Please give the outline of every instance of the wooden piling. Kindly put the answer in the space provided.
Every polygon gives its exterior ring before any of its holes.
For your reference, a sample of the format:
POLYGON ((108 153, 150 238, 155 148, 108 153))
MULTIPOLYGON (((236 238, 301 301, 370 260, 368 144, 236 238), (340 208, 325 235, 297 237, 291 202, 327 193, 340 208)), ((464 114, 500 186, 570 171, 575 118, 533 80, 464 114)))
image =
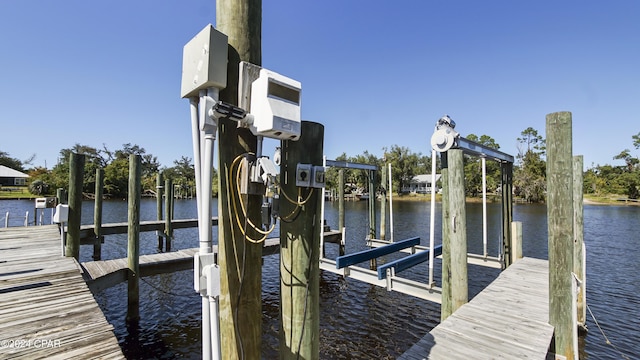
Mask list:
POLYGON ((447 152, 449 173, 448 174, 449 200, 448 198, 450 218, 449 220, 450 224, 448 235, 443 241, 449 241, 450 251, 451 293, 451 311, 454 312, 460 307, 468 302, 468 283, 467 260, 466 208, 466 201, 464 175, 463 150, 459 149, 452 149, 447 152))
POLYGON ((345 225, 345 197, 344 188, 345 184, 344 173, 344 169, 340 169, 338 173, 338 213, 338 227, 340 232, 345 225))
POLYGON ((81 210, 82 206, 82 193, 84 172, 85 156, 81 154, 72 153, 70 154, 69 167, 69 207, 68 226, 65 253, 66 257, 73 257, 77 260, 79 259, 80 241, 81 210))
POLYGON ((93 246, 93 260, 101 260, 101 245, 103 237, 102 234, 102 213, 104 177, 104 169, 98 168, 96 171, 95 190, 94 209, 94 230, 95 242, 93 246))
MULTIPOLYGON (((280 325, 280 359, 317 359, 319 355, 319 254, 318 250, 320 241, 322 189, 305 189, 301 189, 303 195, 312 192, 306 204, 293 204, 287 200, 280 204, 280 208, 283 215, 299 212, 294 221, 280 223, 280 242, 281 246, 280 259, 281 298, 280 325)), ((300 163, 322 165, 324 127, 318 123, 302 121, 301 136, 298 141, 283 141, 283 163, 281 167, 281 190, 293 200, 299 189, 296 185, 296 166, 300 163)))
POLYGON ((58 188, 56 193, 58 204, 67 204, 68 200, 68 195, 66 190, 62 188, 58 188))
POLYGON ((513 163, 505 162, 501 164, 501 173, 502 181, 501 179, 502 197, 502 238, 503 236, 502 246, 503 260, 504 258, 503 269, 504 269, 511 265, 513 256, 511 233, 512 235, 511 226, 513 219, 513 163))
POLYGON ((369 195, 368 201, 369 221, 369 235, 370 239, 376 239, 376 209, 375 186, 375 182, 376 172, 373 170, 368 170, 369 190, 368 189, 369 195))
POLYGON ((382 193, 380 206, 381 210, 380 221, 380 239, 385 241, 386 235, 386 201, 387 191, 386 187, 387 179, 387 171, 386 166, 383 165, 381 171, 381 193, 382 193))
MULTIPOLYGON (((338 178, 338 229, 345 234, 343 230, 345 226, 345 194, 344 190, 345 188, 345 184, 344 169, 339 169, 338 178)), ((346 239, 343 238, 339 246, 339 255, 342 256, 345 254, 345 243, 346 239)))
POLYGON ((584 251, 584 225, 583 172, 584 162, 583 155, 573 156, 573 195, 574 217, 574 235, 573 258, 573 273, 577 276, 580 283, 577 296, 577 324, 582 331, 586 331, 586 273, 585 269, 586 265, 584 261, 585 257, 584 251))
MULTIPOLYGON (((158 172, 156 179, 156 201, 157 219, 158 221, 163 220, 163 207, 162 209, 163 201, 163 194, 164 186, 163 188, 164 183, 163 176, 162 172, 158 172)), ((158 243, 158 251, 163 251, 164 243, 163 237, 159 232, 157 237, 158 243)))
POLYGON ((441 268, 442 270, 441 316, 441 322, 448 318, 452 313, 451 280, 451 250, 449 236, 449 231, 451 220, 449 201, 449 186, 448 181, 449 175, 447 153, 445 152, 441 154, 441 173, 442 195, 442 243, 443 247, 441 268))
POLYGON ((574 224, 572 138, 572 117, 570 112, 559 112, 546 115, 547 155, 547 200, 549 276, 549 323, 555 328, 553 349, 556 354, 564 356, 568 359, 574 359, 574 335, 575 325, 572 321, 574 314, 572 287, 572 281, 574 238, 573 228, 574 224))
POLYGON ((141 157, 138 155, 131 154, 129 158, 128 206, 128 249, 127 253, 128 263, 128 276, 127 280, 128 290, 128 301, 127 314, 126 318, 127 322, 137 322, 139 319, 139 251, 140 229, 140 212, 141 190, 141 157))
POLYGON ((511 264, 515 263, 515 262, 523 257, 522 240, 523 242, 522 222, 518 221, 512 221, 511 232, 512 254, 511 264))
POLYGON ((172 221, 173 217, 173 208, 174 200, 173 183, 171 179, 167 179, 165 182, 165 230, 164 234, 165 242, 165 251, 167 252, 171 251, 171 242, 173 235, 172 221))
MULTIPOLYGON (((218 198, 219 220, 218 230, 220 275, 221 279, 220 314, 221 351, 223 359, 238 359, 242 356, 247 359, 258 359, 261 355, 262 328, 261 324, 262 310, 261 287, 262 269, 261 264, 262 244, 255 244, 246 240, 242 230, 234 220, 237 215, 243 218, 245 214, 236 214, 230 193, 231 186, 235 186, 230 169, 232 163, 240 155, 257 152, 257 139, 248 129, 238 128, 236 121, 221 118, 218 122, 219 193, 218 198)), ((244 61, 261 66, 261 40, 262 0, 217 0, 216 5, 216 19, 217 29, 228 36, 227 86, 220 94, 220 100, 233 104, 240 104, 238 93, 239 61, 244 61)), ((255 224, 261 224, 260 211, 262 200, 260 195, 248 195, 245 202, 248 219, 255 224)), ((249 230, 247 235, 253 238, 259 238, 255 231, 249 230)), ((240 209, 240 205, 236 202, 236 209, 240 209)))

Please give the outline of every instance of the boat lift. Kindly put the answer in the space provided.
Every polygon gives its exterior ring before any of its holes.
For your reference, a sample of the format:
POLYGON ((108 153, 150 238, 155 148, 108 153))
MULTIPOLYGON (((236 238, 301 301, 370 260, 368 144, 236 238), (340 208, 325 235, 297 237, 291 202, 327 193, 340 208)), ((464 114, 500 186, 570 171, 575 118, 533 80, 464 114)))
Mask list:
MULTIPOLYGON (((435 286, 433 270, 434 258, 442 256, 442 245, 434 246, 435 196, 431 196, 430 228, 430 247, 420 246, 420 238, 416 237, 395 242, 369 238, 368 243, 371 249, 340 256, 333 260, 322 257, 320 261, 320 268, 347 277, 351 277, 375 285, 385 287, 390 291, 396 291, 441 304, 442 299, 441 295, 442 289, 435 286), (429 262, 429 280, 427 284, 396 276, 399 273, 424 262, 429 262), (354 265, 397 252, 411 253, 410 255, 381 265, 374 271, 354 265)), ((437 121, 435 130, 431 140, 432 148, 432 178, 435 178, 435 165, 437 153, 443 153, 452 148, 462 149, 465 154, 479 156, 482 160, 483 206, 483 254, 467 254, 467 263, 495 268, 505 268, 506 260, 502 251, 504 247, 503 239, 509 239, 511 235, 504 224, 511 221, 510 208, 506 211, 503 196, 503 222, 502 235, 499 253, 497 257, 488 256, 487 243, 486 177, 486 158, 498 161, 502 168, 502 185, 503 191, 510 191, 510 174, 514 160, 513 156, 462 137, 454 129, 455 123, 446 115, 437 121), (508 220, 504 219, 507 214, 508 220)), ((326 166, 347 165, 325 161, 326 166)))

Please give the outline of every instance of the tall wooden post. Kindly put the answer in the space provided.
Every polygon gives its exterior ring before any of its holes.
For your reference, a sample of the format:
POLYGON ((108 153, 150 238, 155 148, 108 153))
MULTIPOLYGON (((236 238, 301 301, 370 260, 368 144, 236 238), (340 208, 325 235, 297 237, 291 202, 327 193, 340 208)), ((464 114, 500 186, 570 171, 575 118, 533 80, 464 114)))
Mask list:
POLYGON ((512 233, 511 226, 513 219, 513 164, 511 163, 505 162, 501 164, 502 190, 502 234, 503 240, 502 247, 504 263, 503 266, 506 268, 511 265, 513 256, 511 236, 512 233))
MULTIPOLYGON (((220 191, 218 198, 219 220, 218 230, 220 275, 221 279, 220 314, 221 351, 223 359, 236 359, 243 355, 247 359, 260 359, 262 334, 261 321, 261 286, 262 270, 261 266, 262 244, 254 244, 246 241, 239 226, 232 220, 235 216, 229 189, 236 184, 231 179, 230 167, 234 159, 243 154, 256 153, 257 145, 256 137, 247 129, 237 128, 237 122, 221 118, 218 123, 219 187, 220 191)), ((246 61, 256 65, 261 65, 261 36, 262 4, 261 0, 217 0, 216 5, 216 19, 217 29, 227 35, 229 44, 227 74, 227 87, 220 94, 220 100, 233 104, 239 104, 238 93, 239 61, 246 61)), ((247 217, 255 224, 261 223, 260 218, 261 196, 249 195, 245 203, 247 207, 247 217)), ((254 238, 259 236, 253 231, 248 231, 248 235, 254 238)), ((241 209, 237 203, 235 209, 241 209)))
POLYGON ((95 192, 94 209, 94 230, 95 242, 93 248, 93 260, 101 260, 101 244, 103 239, 101 226, 102 224, 102 211, 103 197, 104 175, 104 169, 98 168, 100 169, 96 169, 95 192))
POLYGON ((450 258, 452 314, 460 307, 468 302, 468 283, 467 260, 466 207, 463 154, 462 149, 452 149, 447 152, 448 160, 449 209, 450 219, 449 231, 447 237, 450 243, 450 258))
POLYGON ((369 190, 368 208, 369 210, 369 235, 370 239, 376 239, 376 211, 375 184, 375 180, 376 172, 372 170, 368 170, 369 190))
POLYGON ((339 210, 338 217, 338 227, 341 232, 345 224, 345 195, 344 190, 345 182, 344 173, 344 169, 340 169, 338 175, 339 179, 338 192, 338 206, 339 210))
POLYGON ((164 235, 165 241, 165 251, 167 252, 171 251, 171 241, 173 234, 172 224, 173 214, 174 193, 173 190, 173 183, 171 179, 167 179, 165 182, 165 231, 164 235))
POLYGON ((67 239, 65 253, 66 257, 73 257, 77 260, 79 259, 80 241, 81 210, 82 206, 82 195, 84 171, 85 156, 81 154, 71 153, 69 163, 69 209, 68 224, 67 239))
POLYGON ((56 194, 58 200, 58 204, 67 204, 68 200, 68 195, 66 190, 62 188, 58 188, 56 194))
POLYGON ((344 235, 345 233, 344 229, 345 225, 345 194, 344 190, 345 188, 345 184, 344 169, 339 169, 338 200, 338 229, 342 232, 343 236, 339 246, 339 255, 342 256, 345 254, 346 246, 345 247, 346 240, 344 235))
MULTIPOLYGON (((304 194, 310 191, 314 192, 306 203, 302 205, 284 201, 280 204, 281 214, 287 215, 299 211, 298 215, 293 222, 281 222, 280 234, 281 251, 280 256, 281 301, 280 322, 280 359, 317 359, 319 355, 319 247, 320 242, 322 189, 302 189, 304 194)), ((296 167, 298 163, 322 165, 324 127, 318 123, 302 121, 301 138, 296 142, 283 140, 283 163, 281 167, 282 191, 294 200, 298 191, 296 184, 296 167)))
POLYGON ((387 168, 383 165, 381 171, 381 191, 382 195, 381 198, 381 202, 380 209, 381 207, 380 224, 380 239, 385 241, 386 235, 386 201, 387 191, 386 187, 387 179, 387 168))
POLYGON ((522 245, 523 237, 522 226, 522 222, 518 221, 512 221, 511 234, 512 251, 511 264, 515 263, 515 262, 523 257, 523 250, 522 245))
POLYGON ((449 194, 450 188, 448 182, 449 175, 447 153, 445 152, 441 154, 441 173, 442 195, 442 251, 442 283, 441 306, 441 321, 443 321, 453 313, 452 307, 451 286, 451 252, 449 230, 451 222, 451 218, 449 202, 449 194))
POLYGON ((572 290, 573 251, 574 247, 573 219, 574 215, 573 202, 572 118, 570 112, 559 112, 546 115, 547 155, 547 202, 549 266, 549 322, 555 329, 554 337, 555 353, 564 356, 568 359, 574 359, 574 351, 573 346, 575 325, 572 321, 574 309, 572 290))
MULTIPOLYGON (((163 189, 164 191, 163 183, 164 181, 162 172, 158 172, 156 180, 156 197, 157 219, 158 221, 163 220, 163 210, 162 206, 163 204, 163 189)), ((158 234, 158 251, 162 251, 164 242, 163 237, 159 232, 158 234)))
POLYGON ((583 165, 584 161, 582 155, 573 156, 573 195, 574 217, 574 235, 573 258, 573 273, 577 276, 580 281, 580 285, 578 289, 577 300, 577 321, 578 325, 582 330, 586 330, 586 273, 585 269, 586 265, 584 261, 585 257, 584 251, 584 215, 583 192, 583 165))
POLYGON ((128 206, 128 246, 127 250, 128 276, 127 282, 128 288, 128 301, 127 314, 126 318, 127 322, 137 322, 139 319, 139 255, 140 221, 141 177, 141 157, 138 155, 131 154, 129 158, 128 206))

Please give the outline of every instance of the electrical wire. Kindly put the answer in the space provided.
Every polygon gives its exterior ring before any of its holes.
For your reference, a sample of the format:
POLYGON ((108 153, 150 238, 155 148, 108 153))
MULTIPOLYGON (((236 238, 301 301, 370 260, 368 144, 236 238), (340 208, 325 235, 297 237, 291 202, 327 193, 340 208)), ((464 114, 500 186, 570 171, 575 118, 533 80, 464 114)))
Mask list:
MULTIPOLYGON (((256 244, 264 242, 269 234, 275 229, 275 222, 269 230, 265 231, 258 227, 248 218, 246 208, 240 194, 240 185, 241 169, 238 163, 248 155, 252 155, 252 153, 246 153, 237 156, 233 161, 229 170, 226 174, 227 180, 227 184, 228 200, 234 208, 236 224, 244 236, 245 240, 256 244), (247 235, 245 226, 243 227, 238 213, 238 209, 235 198, 237 197, 241 205, 241 210, 246 222, 257 232, 263 235, 261 239, 253 239, 247 235), (234 167, 237 167, 236 180, 236 186, 229 186, 233 179, 229 173, 234 174, 234 167), (229 188, 231 189, 230 194, 229 193, 229 188)), ((234 217, 230 215, 230 219, 234 217)))

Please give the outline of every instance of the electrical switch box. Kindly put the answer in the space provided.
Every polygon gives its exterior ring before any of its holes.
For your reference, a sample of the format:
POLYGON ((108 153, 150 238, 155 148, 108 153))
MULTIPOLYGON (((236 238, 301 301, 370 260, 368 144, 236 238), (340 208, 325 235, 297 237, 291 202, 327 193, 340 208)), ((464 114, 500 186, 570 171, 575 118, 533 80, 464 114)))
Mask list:
POLYGON ((275 138, 285 140, 298 140, 301 132, 301 117, 300 113, 301 91, 301 83, 297 81, 263 68, 260 71, 259 77, 251 84, 251 102, 250 112, 254 117, 253 123, 250 128, 254 135, 260 135, 271 138, 275 138))
POLYGON ((53 218, 53 222, 58 223, 63 223, 68 221, 69 210, 69 206, 65 204, 58 204, 55 209, 54 215, 53 218))
POLYGON ((296 186, 301 187, 310 187, 311 183, 312 171, 312 166, 309 164, 298 164, 296 170, 296 186))
POLYGON ((312 171, 311 184, 309 185, 313 188, 324 188, 325 184, 325 168, 322 166, 313 166, 312 171))
POLYGON ((45 198, 36 198, 35 201, 35 209, 45 209, 47 204, 47 199, 45 198))
POLYGON ((221 90, 226 87, 227 79, 228 39, 226 35, 218 31, 210 24, 209 24, 185 45, 183 49, 183 66, 182 73, 181 94, 182 98, 199 97, 199 90, 202 90, 213 87, 221 90))

